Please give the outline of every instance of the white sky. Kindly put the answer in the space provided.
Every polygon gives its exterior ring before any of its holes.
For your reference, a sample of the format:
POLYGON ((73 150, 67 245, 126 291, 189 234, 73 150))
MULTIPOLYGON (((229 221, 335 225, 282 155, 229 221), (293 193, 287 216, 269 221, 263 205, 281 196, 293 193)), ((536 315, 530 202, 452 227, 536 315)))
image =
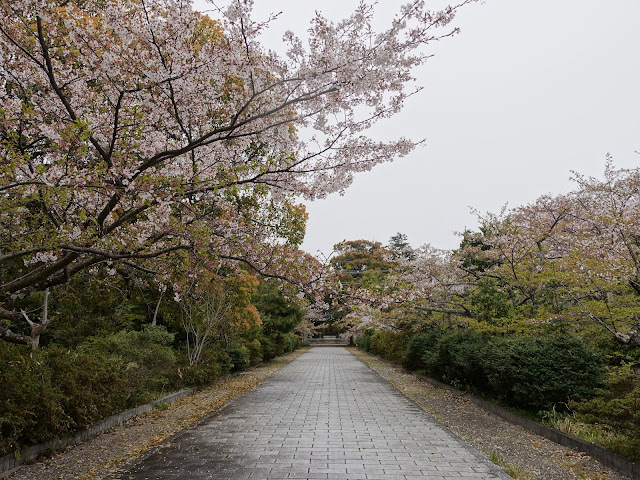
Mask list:
MULTIPOLYGON (((414 247, 428 242, 439 248, 456 248, 460 240, 454 232, 478 226, 469 208, 496 212, 506 203, 513 207, 527 203, 546 193, 564 193, 572 190, 571 171, 601 177, 607 152, 613 156, 616 167, 640 167, 640 119, 640 0, 490 0, 465 7, 454 22, 462 33, 435 46, 435 56, 415 74, 424 90, 413 98, 402 113, 370 133, 383 139, 405 136, 415 140, 426 139, 426 144, 404 159, 377 167, 372 171, 358 175, 343 197, 337 195, 306 205, 310 216, 303 249, 315 254, 320 251, 328 255, 336 242, 361 238, 385 242, 398 231, 406 234, 414 247)), ((324 0, 320 2, 295 0, 255 0, 256 18, 266 18, 269 13, 283 12, 263 36, 264 47, 279 51, 283 32, 290 29, 302 36, 315 9, 334 21, 342 19, 358 4, 357 0, 324 0)), ((396 0, 378 0, 379 19, 390 19, 400 3, 396 0)), ((204 2, 196 0, 196 8, 203 8, 204 2)))

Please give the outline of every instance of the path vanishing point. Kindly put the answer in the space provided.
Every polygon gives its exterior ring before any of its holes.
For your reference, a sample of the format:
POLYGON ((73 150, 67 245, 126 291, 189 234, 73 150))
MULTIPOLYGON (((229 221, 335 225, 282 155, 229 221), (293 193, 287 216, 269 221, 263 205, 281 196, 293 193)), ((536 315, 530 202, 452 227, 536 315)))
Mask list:
POLYGON ((172 440, 144 457, 120 477, 127 480, 282 479, 450 480, 469 479, 507 479, 511 478, 371 370, 346 349, 337 347, 315 347, 272 375, 261 385, 247 394, 235 399, 204 422, 182 432, 172 440))

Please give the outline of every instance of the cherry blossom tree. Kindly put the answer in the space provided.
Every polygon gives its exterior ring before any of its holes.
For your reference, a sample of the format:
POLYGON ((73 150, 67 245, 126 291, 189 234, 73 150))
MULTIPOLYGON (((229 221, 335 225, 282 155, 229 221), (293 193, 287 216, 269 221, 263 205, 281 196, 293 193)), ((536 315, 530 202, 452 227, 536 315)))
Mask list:
POLYGON ((580 188, 572 195, 575 206, 575 218, 572 224, 571 253, 564 258, 562 273, 563 284, 574 305, 574 316, 599 325, 614 335, 619 342, 640 347, 640 169, 616 170, 609 158, 603 179, 586 177, 576 174, 575 179, 580 188))
MULTIPOLYGON (((575 175, 576 190, 566 195, 544 195, 532 204, 493 214, 479 215, 480 232, 466 232, 461 248, 455 254, 459 259, 458 267, 464 271, 469 283, 465 295, 468 307, 459 313, 479 320, 483 316, 478 304, 492 294, 506 306, 502 312, 504 324, 514 320, 529 328, 550 323, 567 322, 579 329, 594 323, 622 343, 640 346, 640 282, 640 215, 640 174, 638 170, 616 170, 608 159, 603 179, 575 175)), ((491 321, 500 321, 501 314, 493 311, 491 321)))
POLYGON ((544 195, 531 204, 496 213, 478 214, 479 230, 463 232, 461 246, 454 251, 441 251, 427 245, 413 251, 411 258, 389 255, 388 275, 378 277, 379 283, 355 285, 344 294, 351 310, 345 321, 352 330, 408 328, 420 330, 426 327, 454 325, 498 332, 531 332, 557 323, 584 332, 603 332, 623 344, 640 346, 640 170, 616 170, 609 160, 602 179, 575 175, 576 189, 565 195, 544 195), (420 317, 411 316, 411 311, 420 313, 420 317))
MULTIPOLYGON (((423 0, 403 4, 387 29, 379 33, 370 28, 374 7, 363 2, 350 16, 336 24, 318 14, 311 21, 307 45, 292 33, 286 32, 287 54, 282 58, 260 45, 259 34, 269 24, 252 19, 251 0, 235 0, 214 19, 195 13, 189 0, 107 0, 99 2, 76 0, 0 0, 0 320, 0 339, 16 343, 31 343, 30 337, 14 327, 25 320, 19 309, 20 300, 68 282, 76 273, 101 265, 111 270, 117 265, 150 273, 157 272, 157 259, 186 249, 222 261, 243 262, 262 269, 264 250, 282 245, 282 220, 301 215, 293 197, 320 198, 348 187, 354 174, 408 153, 417 145, 406 138, 382 143, 366 136, 368 127, 398 112, 413 92, 411 71, 431 56, 425 45, 456 32, 448 26, 459 8, 471 0, 435 13, 427 10, 423 0)), ((39 318, 29 318, 34 336, 45 321, 46 300, 39 318)))
MULTIPOLYGON (((479 232, 465 232, 460 249, 456 253, 459 268, 464 271, 469 282, 475 283, 472 296, 482 290, 492 289, 494 293, 502 293, 510 311, 519 310, 522 315, 535 319, 538 309, 547 301, 548 285, 557 269, 557 262, 569 252, 571 239, 567 236, 574 209, 568 197, 544 195, 532 204, 518 207, 508 211, 504 209, 498 214, 478 214, 478 221, 481 227, 479 232)), ((474 316, 479 316, 477 310, 474 316)))

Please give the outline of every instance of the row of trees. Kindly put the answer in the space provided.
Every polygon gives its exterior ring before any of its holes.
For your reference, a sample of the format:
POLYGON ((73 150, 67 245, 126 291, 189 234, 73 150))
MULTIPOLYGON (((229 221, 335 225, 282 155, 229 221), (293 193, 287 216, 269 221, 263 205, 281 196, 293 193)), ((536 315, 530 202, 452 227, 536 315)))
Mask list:
POLYGON ((99 2, 76 0, 0 0, 0 340, 37 347, 41 333, 56 317, 49 302, 78 274, 100 270, 127 277, 144 274, 153 278, 157 288, 183 298, 203 271, 237 270, 241 264, 265 275, 288 279, 309 292, 322 275, 318 262, 297 249, 303 238, 306 213, 295 197, 313 199, 346 189, 354 174, 408 153, 416 144, 408 139, 376 142, 364 133, 372 124, 399 111, 405 99, 413 93, 411 71, 431 55, 422 47, 456 31, 448 26, 457 10, 468 1, 439 12, 428 12, 422 0, 414 0, 401 7, 388 29, 378 33, 370 28, 374 7, 363 2, 347 19, 335 24, 318 14, 311 20, 307 45, 292 33, 285 34, 286 57, 280 57, 260 44, 259 33, 269 24, 252 19, 250 0, 232 0, 226 9, 214 9, 215 20, 194 11, 190 1, 156 0, 107 0, 99 2), (40 304, 28 311, 25 301, 40 304))
POLYGON ((603 179, 575 176, 576 190, 566 195, 545 195, 531 204, 493 214, 478 214, 479 230, 463 232, 460 248, 450 251, 438 250, 428 245, 411 250, 395 236, 387 247, 367 241, 348 242, 338 245, 339 254, 333 261, 355 302, 352 327, 368 326, 356 320, 363 313, 375 325, 386 328, 398 328, 408 317, 419 327, 436 323, 470 325, 478 328, 499 331, 532 331, 550 325, 562 324, 583 332, 597 330, 605 333, 620 343, 640 347, 640 177, 640 170, 617 170, 608 162, 603 179), (367 262, 355 259, 363 253, 367 262))

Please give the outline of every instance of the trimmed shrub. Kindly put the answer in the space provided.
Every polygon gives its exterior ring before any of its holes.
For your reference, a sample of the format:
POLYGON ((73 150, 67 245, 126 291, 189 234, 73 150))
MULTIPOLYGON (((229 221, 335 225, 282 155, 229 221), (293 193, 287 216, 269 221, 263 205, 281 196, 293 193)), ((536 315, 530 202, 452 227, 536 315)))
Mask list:
POLYGON ((198 364, 194 365, 184 365, 181 369, 182 386, 197 387, 204 387, 210 385, 223 376, 231 372, 233 365, 231 362, 229 353, 219 343, 207 346, 203 351, 198 364))
POLYGON ((64 414, 61 404, 61 393, 53 386, 50 372, 42 360, 42 352, 38 351, 31 352, 28 348, 0 342, 0 413, 0 454, 5 454, 16 449, 20 444, 36 443, 44 441, 65 432, 64 414))
POLYGON ((370 330, 368 330, 364 332, 364 333, 357 341, 356 343, 359 348, 366 352, 370 352, 371 350, 371 341, 374 332, 370 330))
POLYGON ((506 402, 532 411, 536 411, 550 408, 559 403, 567 403, 571 400, 584 399, 592 397, 597 387, 602 386, 605 372, 602 358, 594 352, 587 349, 577 336, 560 335, 537 337, 512 337, 496 338, 491 341, 485 352, 484 365, 491 389, 496 396, 506 402))
POLYGON ((108 355, 91 355, 56 346, 51 346, 43 351, 43 359, 50 374, 52 382, 60 394, 59 403, 64 413, 65 431, 72 431, 88 428, 99 420, 105 417, 135 406, 135 402, 127 392, 130 388, 130 383, 127 378, 123 363, 108 355))
POLYGON ((285 352, 288 353, 293 352, 301 346, 302 342, 301 338, 297 335, 292 333, 287 333, 283 335, 283 339, 285 343, 285 352))
POLYGON ((250 365, 250 352, 248 348, 242 345, 233 344, 227 347, 227 352, 229 356, 229 359, 232 365, 231 371, 236 372, 241 371, 247 369, 250 365))
POLYGON ((291 352, 300 347, 301 345, 301 341, 299 337, 292 333, 272 333, 261 337, 260 342, 262 346, 262 352, 264 360, 270 360, 287 352, 291 352))
POLYGON ((577 410, 577 419, 586 423, 598 425, 605 424, 614 430, 618 435, 613 435, 604 442, 604 446, 620 453, 634 460, 640 460, 640 375, 634 371, 632 364, 626 364, 621 367, 612 370, 607 380, 606 388, 598 389, 595 397, 590 400, 572 404, 571 407, 577 410))
POLYGON ((283 349, 281 352, 276 341, 276 335, 265 335, 260 340, 262 347, 262 353, 264 360, 270 360, 283 353, 283 349))
POLYGON ((206 362, 202 362, 196 365, 183 367, 185 368, 180 370, 184 386, 201 387, 210 385, 225 374, 222 365, 214 360, 211 360, 206 362))
POLYGON ((260 340, 256 339, 251 341, 244 344, 247 349, 248 349, 250 357, 249 356, 250 365, 254 366, 258 364, 263 361, 263 349, 260 340))
POLYGON ((459 330, 445 333, 437 337, 437 344, 432 348, 425 350, 422 359, 426 370, 432 373, 450 384, 482 391, 487 389, 487 380, 483 365, 487 339, 484 335, 472 330, 459 330))
POLYGON ((51 346, 43 350, 32 351, 24 347, 1 343, 0 349, 0 455, 26 445, 40 443, 90 426, 100 419, 133 406, 127 393, 129 387, 122 364, 114 361, 113 357, 106 355, 90 355, 57 346, 51 346))
POLYGON ((423 334, 418 334, 411 337, 407 343, 404 353, 402 365, 409 370, 424 370, 426 366, 422 356, 427 352, 433 351, 438 341, 440 335, 439 331, 434 330, 423 334))
POLYGON ((423 334, 415 334, 384 332, 367 333, 358 341, 361 348, 367 347, 369 351, 397 363, 401 363, 407 368, 421 370, 452 385, 485 394, 519 408, 537 412, 571 400, 586 399, 593 397, 596 388, 603 385, 604 369, 602 357, 587 348, 577 337, 566 334, 549 335, 538 337, 520 337, 516 336, 492 337, 487 334, 466 330, 442 331, 436 330, 423 334))
POLYGON ((154 398, 159 394, 175 387, 177 382, 177 359, 175 351, 171 347, 175 336, 161 327, 146 326, 143 331, 121 331, 115 334, 102 337, 92 337, 79 346, 78 350, 89 355, 98 357, 109 356, 116 362, 120 363, 126 372, 126 376, 130 386, 128 403, 133 404, 144 403, 154 398))
POLYGON ((371 338, 370 347, 371 352, 393 362, 400 363, 402 362, 404 355, 404 351, 409 334, 405 333, 399 333, 388 331, 376 331, 371 338))

